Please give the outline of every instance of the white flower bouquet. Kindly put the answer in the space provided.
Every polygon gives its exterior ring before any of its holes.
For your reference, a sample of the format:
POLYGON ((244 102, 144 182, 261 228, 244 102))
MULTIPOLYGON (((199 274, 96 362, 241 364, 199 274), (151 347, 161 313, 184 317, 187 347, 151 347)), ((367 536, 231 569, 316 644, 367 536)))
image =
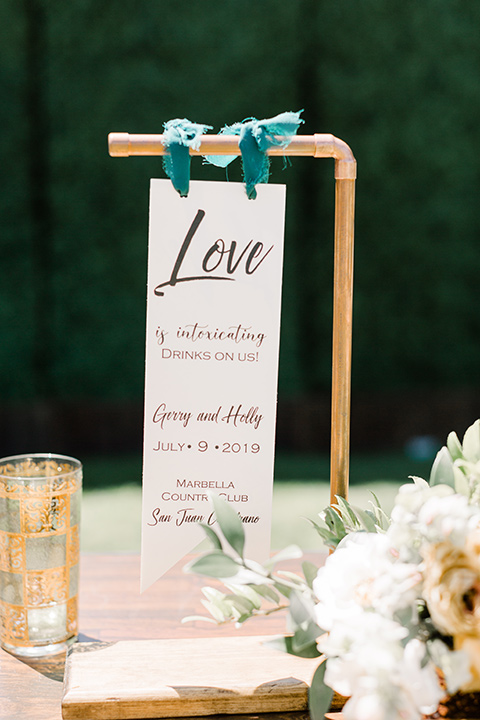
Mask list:
MULTIPOLYGON (((453 432, 433 463, 429 482, 414 476, 399 492, 390 518, 386 516, 374 496, 369 510, 355 508, 342 498, 321 513, 319 521, 313 523, 325 544, 334 551, 320 569, 305 561, 302 566, 303 576, 274 569, 282 559, 301 556, 300 549, 292 546, 274 557, 263 566, 244 558, 244 530, 236 510, 218 498, 213 498, 220 533, 204 527, 215 548, 192 562, 187 570, 223 580, 225 591, 205 587, 203 604, 211 615, 210 621, 243 623, 252 616, 287 609, 287 635, 272 642, 282 650, 305 657, 319 658, 308 697, 312 719, 320 720, 328 710, 334 691, 347 699, 342 712, 346 720, 414 720, 436 712, 443 697, 480 691, 480 420, 468 429, 461 444, 453 432)), ((461 715, 466 718, 465 703, 461 715)))

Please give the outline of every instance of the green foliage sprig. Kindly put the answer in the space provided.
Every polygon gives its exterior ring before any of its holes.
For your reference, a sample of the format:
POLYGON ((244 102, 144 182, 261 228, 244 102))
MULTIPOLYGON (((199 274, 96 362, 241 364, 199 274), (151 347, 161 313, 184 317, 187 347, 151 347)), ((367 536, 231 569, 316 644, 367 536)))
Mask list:
POLYGON ((456 433, 452 431, 447 438, 447 444, 438 453, 432 467, 430 477, 430 486, 442 484, 450 486, 458 493, 466 496, 471 504, 480 504, 480 420, 478 420, 466 430, 461 444, 456 433))
MULTIPOLYGON (((333 692, 324 682, 325 665, 317 646, 317 638, 324 633, 315 620, 315 596, 311 587, 319 569, 307 560, 302 563, 302 575, 276 569, 277 564, 286 560, 300 558, 303 552, 296 546, 289 546, 275 555, 262 565, 244 557, 245 533, 240 517, 233 507, 219 497, 211 495, 214 511, 220 532, 205 524, 201 525, 212 545, 212 549, 189 563, 184 571, 222 580, 227 592, 211 587, 203 587, 202 604, 211 616, 191 616, 184 618, 183 622, 201 620, 217 624, 233 622, 238 626, 254 616, 265 616, 280 611, 286 611, 288 635, 273 638, 266 644, 277 649, 299 657, 321 660, 313 676, 309 692, 309 707, 312 720, 322 720, 330 705, 333 692)), ((311 522, 328 547, 336 547, 345 535, 362 529, 369 532, 383 531, 388 525, 388 518, 381 509, 378 500, 375 496, 371 510, 364 511, 351 505, 342 498, 337 498, 337 504, 321 513, 320 522, 311 522)))
POLYGON ((258 615, 267 615, 290 608, 293 594, 311 593, 311 581, 317 570, 311 563, 303 563, 304 577, 283 571, 274 572, 275 566, 281 561, 302 557, 302 552, 299 547, 292 545, 279 552, 263 565, 244 558, 245 532, 239 516, 232 506, 218 496, 212 496, 215 515, 220 529, 219 533, 210 526, 200 523, 213 546, 212 550, 195 559, 185 567, 185 571, 222 580, 228 592, 224 593, 214 588, 206 587, 202 590, 205 597, 202 603, 212 617, 197 616, 185 618, 183 622, 200 619, 218 623, 224 623, 233 621, 239 625, 251 617, 258 615))
POLYGON ((342 497, 336 496, 336 502, 319 513, 320 522, 309 520, 312 525, 321 538, 325 545, 331 549, 335 549, 343 538, 349 533, 361 531, 370 532, 385 532, 391 521, 381 507, 377 497, 372 492, 371 510, 364 510, 352 505, 342 497))

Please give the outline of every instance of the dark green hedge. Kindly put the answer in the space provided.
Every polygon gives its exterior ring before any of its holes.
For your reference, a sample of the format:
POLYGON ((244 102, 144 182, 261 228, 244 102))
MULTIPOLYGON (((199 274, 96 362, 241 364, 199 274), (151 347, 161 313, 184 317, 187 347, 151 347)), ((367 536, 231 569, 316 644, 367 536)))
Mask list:
MULTIPOLYGON (((179 116, 219 127, 249 116, 268 117, 282 111, 304 108, 304 133, 331 132, 349 142, 358 160, 354 353, 354 387, 365 389, 478 384, 480 357, 480 213, 479 208, 480 4, 464 0, 297 0, 293 1, 171 0, 0 0, 0 163, 3 181, 0 197, 1 266, 0 305, 0 396, 6 399, 52 397, 141 398, 143 387, 145 295, 149 177, 163 175, 159 158, 112 159, 107 155, 106 138, 109 131, 160 132, 164 121, 179 116)), ((296 158, 285 171, 280 160, 273 163, 273 181, 287 183, 287 227, 280 385, 282 395, 328 389, 330 382, 330 351, 333 201, 333 163, 296 158), (313 247, 315 261, 302 271, 313 247)), ((192 177, 224 179, 223 171, 192 162, 192 177)))

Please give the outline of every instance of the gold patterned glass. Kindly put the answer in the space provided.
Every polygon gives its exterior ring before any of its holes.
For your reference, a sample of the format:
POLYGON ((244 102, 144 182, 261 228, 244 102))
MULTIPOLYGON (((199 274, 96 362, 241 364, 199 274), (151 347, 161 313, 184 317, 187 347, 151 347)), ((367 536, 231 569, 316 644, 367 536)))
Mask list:
POLYGON ((82 465, 78 460, 65 456, 49 454, 16 455, 0 459, 0 645, 10 652, 19 655, 37 656, 64 650, 78 635, 78 612, 79 525, 82 478, 82 465))

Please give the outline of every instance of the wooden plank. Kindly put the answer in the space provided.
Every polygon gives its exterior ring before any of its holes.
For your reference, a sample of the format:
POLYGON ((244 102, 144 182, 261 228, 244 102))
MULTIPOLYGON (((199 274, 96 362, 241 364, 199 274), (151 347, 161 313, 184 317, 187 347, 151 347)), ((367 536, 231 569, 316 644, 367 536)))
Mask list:
MULTIPOLYGON (((279 635, 285 633, 286 621, 286 612, 281 612, 253 618, 237 629, 229 624, 216 627, 206 622, 190 622, 182 625, 182 617, 207 614, 201 603, 203 586, 208 585, 224 590, 224 586, 209 578, 183 573, 183 568, 193 556, 187 556, 146 591, 140 595, 140 555, 123 553, 108 555, 83 554, 81 558, 79 627, 86 639, 107 641, 160 639, 242 635, 279 635)), ((308 560, 320 567, 327 557, 327 553, 306 553, 303 559, 308 560)), ((281 562, 281 569, 300 573, 301 569, 299 560, 281 562)))
POLYGON ((87 717, 91 720, 129 720, 149 718, 207 716, 214 714, 234 714, 306 711, 308 704, 308 688, 319 660, 298 658, 270 648, 263 643, 268 637, 217 637, 174 640, 122 641, 115 643, 81 643, 71 649, 66 664, 62 709, 65 720, 75 720, 87 717))
POLYGON ((0 648, 0 720, 61 720, 61 707, 62 683, 47 676, 6 652, 0 648))
MULTIPOLYGON (((152 640, 156 638, 197 638, 255 635, 280 635, 285 631, 285 613, 275 613, 266 617, 255 618, 245 624, 237 631, 230 625, 216 627, 204 622, 181 624, 181 617, 206 613, 200 602, 202 596, 200 589, 204 584, 215 584, 205 578, 183 573, 182 569, 189 557, 180 563, 143 594, 139 593, 140 559, 139 554, 81 554, 80 626, 82 642, 101 641, 152 640)), ((18 718, 36 720, 61 720, 61 704, 64 655, 34 659, 18 659, 0 649, 0 720, 10 720, 18 718)), ((320 566, 326 555, 311 553, 305 557, 320 566)), ((288 713, 289 720, 307 720, 308 712, 288 713)), ((282 568, 298 572, 300 563, 292 561, 282 564, 282 568)), ((263 715, 261 720, 285 720, 287 712, 284 717, 280 714, 263 715)), ((241 720, 255 720, 256 712, 244 715, 241 720)))

